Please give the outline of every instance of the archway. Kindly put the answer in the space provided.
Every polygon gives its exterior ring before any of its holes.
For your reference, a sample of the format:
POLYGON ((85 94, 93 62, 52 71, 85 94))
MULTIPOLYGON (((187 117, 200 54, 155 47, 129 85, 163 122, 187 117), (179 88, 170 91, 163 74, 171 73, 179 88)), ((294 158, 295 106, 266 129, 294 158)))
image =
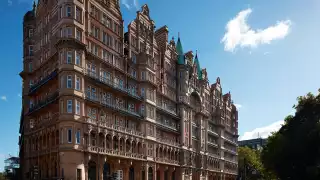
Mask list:
POLYGON ((88 180, 96 180, 96 163, 92 161, 91 160, 88 164, 88 180))
POLYGON ((164 175, 164 180, 169 180, 168 177, 168 170, 169 169, 165 170, 164 175))
POLYGON ((103 168, 103 180, 108 180, 108 179, 110 175, 110 164, 107 162, 105 162, 103 168))
POLYGON ((154 168, 150 167, 148 169, 148 180, 153 180, 153 169, 154 168))
POLYGON ((134 180, 134 169, 132 165, 129 170, 129 180, 134 180))
POLYGON ((172 174, 171 178, 172 176, 171 180, 175 180, 176 178, 175 177, 176 173, 175 169, 172 173, 172 174))
POLYGON ((158 180, 162 179, 160 177, 160 171, 159 168, 156 172, 156 179, 158 180))

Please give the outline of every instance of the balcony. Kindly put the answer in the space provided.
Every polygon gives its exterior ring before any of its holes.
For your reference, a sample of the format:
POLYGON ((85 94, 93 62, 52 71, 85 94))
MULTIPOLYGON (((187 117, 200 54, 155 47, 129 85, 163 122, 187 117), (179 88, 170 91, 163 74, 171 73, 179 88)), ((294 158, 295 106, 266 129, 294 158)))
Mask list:
POLYGON ((162 111, 167 113, 176 118, 180 118, 179 117, 176 112, 170 109, 166 106, 165 106, 162 104, 157 103, 157 107, 156 105, 157 109, 158 109, 162 111))
POLYGON ((85 121, 86 122, 93 125, 104 128, 117 131, 117 132, 121 132, 127 134, 135 136, 144 137, 144 135, 143 133, 136 130, 127 128, 125 127, 119 126, 105 122, 100 120, 100 121, 95 120, 91 118, 86 118, 85 121))
POLYGON ((208 117, 210 116, 210 113, 203 107, 195 107, 196 114, 197 113, 199 113, 208 117))
POLYGON ((104 155, 116 156, 117 157, 127 158, 140 160, 144 159, 145 155, 143 154, 128 152, 121 151, 109 149, 95 146, 89 146, 87 149, 88 152, 101 154, 104 155))
POLYGON ((29 94, 30 95, 34 93, 38 89, 52 79, 57 76, 57 70, 55 70, 46 77, 37 83, 30 87, 29 94))
POLYGON ((217 132, 216 133, 216 129, 211 126, 208 127, 208 131, 211 135, 212 134, 216 136, 219 136, 217 132))
POLYGON ((207 141, 208 145, 210 145, 216 147, 218 147, 218 143, 217 145, 216 141, 208 139, 210 140, 207 141))
POLYGON ((167 159, 165 158, 155 157, 155 161, 158 162, 167 163, 165 164, 170 164, 179 165, 179 161, 175 160, 167 159))
POLYGON ((175 132, 179 132, 180 128, 177 124, 178 123, 173 123, 168 120, 161 119, 157 119, 156 122, 158 125, 162 126, 162 127, 175 132))
POLYGON ((128 95, 129 96, 137 100, 143 101, 142 100, 144 99, 143 96, 140 96, 135 92, 129 89, 124 87, 124 86, 119 84, 119 83, 114 82, 112 77, 108 78, 101 76, 100 76, 95 72, 89 71, 91 70, 86 69, 84 74, 91 78, 105 85, 118 91, 128 95))
POLYGON ((238 153, 237 152, 237 148, 225 146, 224 146, 220 148, 232 154, 237 155, 238 153))
POLYGON ((180 143, 173 140, 168 139, 161 137, 156 137, 156 141, 166 144, 167 144, 178 147, 180 146, 180 143))
POLYGON ((59 93, 59 91, 57 91, 47 97, 46 99, 41 101, 37 104, 29 108, 29 110, 28 115, 33 112, 37 111, 42 108, 53 102, 58 99, 59 93))
POLYGON ((177 100, 181 103, 183 103, 190 106, 190 98, 186 96, 179 96, 179 100, 177 100))
POLYGON ((87 54, 91 57, 97 59, 101 61, 108 66, 114 68, 119 71, 125 74, 128 74, 125 69, 123 65, 122 67, 121 64, 117 64, 114 60, 108 60, 107 58, 103 58, 95 54, 95 52, 91 52, 91 50, 87 48, 87 54))
POLYGON ((51 125, 55 123, 59 118, 59 112, 52 114, 50 117, 44 118, 38 123, 33 126, 32 127, 31 129, 32 131, 38 129, 42 127, 46 127, 51 125))
POLYGON ((94 103, 102 105, 114 111, 120 112, 121 114, 126 115, 137 118, 141 119, 142 117, 138 112, 127 109, 124 107, 119 105, 119 104, 112 102, 112 101, 105 98, 101 98, 96 95, 89 95, 87 92, 84 96, 85 99, 94 103))

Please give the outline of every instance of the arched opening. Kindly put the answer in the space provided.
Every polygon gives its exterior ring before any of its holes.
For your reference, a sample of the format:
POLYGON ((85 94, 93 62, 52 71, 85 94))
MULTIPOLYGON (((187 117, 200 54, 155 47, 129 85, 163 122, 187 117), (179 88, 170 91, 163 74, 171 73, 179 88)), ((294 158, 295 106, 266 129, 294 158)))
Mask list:
POLYGON ((160 170, 158 169, 156 173, 156 179, 158 180, 162 179, 160 177, 160 170))
POLYGON ((108 180, 108 179, 110 176, 110 164, 107 162, 105 162, 103 168, 103 180, 108 180))
POLYGON ((117 136, 114 136, 113 139, 113 150, 118 150, 118 140, 117 136))
POLYGON ((176 179, 175 174, 176 176, 176 172, 175 169, 172 173, 172 179, 170 180, 175 180, 176 179))
POLYGON ((154 168, 150 167, 148 169, 148 180, 153 180, 153 169, 154 168))
POLYGON ((169 169, 165 170, 164 175, 164 180, 169 180, 168 177, 168 172, 169 174, 168 170, 169 169))
POLYGON ((112 148, 111 144, 112 146, 112 138, 110 134, 109 133, 106 137, 106 147, 107 149, 111 149, 112 148))
POLYGON ((129 180, 134 180, 134 168, 131 166, 129 170, 129 180))
POLYGON ((131 144, 129 139, 127 139, 126 142, 126 152, 131 152, 131 144))
POLYGON ((124 138, 121 138, 120 141, 120 151, 124 151, 124 146, 125 142, 124 144, 124 138))
POLYGON ((199 107, 201 107, 201 100, 199 94, 195 92, 193 92, 192 94, 191 92, 190 99, 190 105, 194 107, 194 108, 199 107))
POLYGON ((136 142, 134 141, 132 141, 132 151, 133 153, 137 153, 136 150, 136 142))
POLYGON ((91 160, 88 164, 88 180, 96 180, 96 163, 92 161, 91 160))

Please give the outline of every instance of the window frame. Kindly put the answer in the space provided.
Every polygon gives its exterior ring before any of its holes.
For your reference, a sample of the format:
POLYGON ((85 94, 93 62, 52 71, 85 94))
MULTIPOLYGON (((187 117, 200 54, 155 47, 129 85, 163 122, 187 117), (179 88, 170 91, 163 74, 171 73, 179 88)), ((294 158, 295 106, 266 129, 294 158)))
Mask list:
POLYGON ((72 88, 72 76, 71 75, 67 75, 67 88, 70 89, 72 88))
POLYGON ((73 104, 72 100, 67 100, 67 113, 72 113, 73 111, 72 104, 73 104))

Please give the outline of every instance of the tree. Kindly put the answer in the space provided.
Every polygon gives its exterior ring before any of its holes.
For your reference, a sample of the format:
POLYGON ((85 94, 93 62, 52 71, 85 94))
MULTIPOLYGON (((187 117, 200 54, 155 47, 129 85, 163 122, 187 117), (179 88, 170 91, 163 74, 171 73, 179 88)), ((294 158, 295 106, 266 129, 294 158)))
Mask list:
POLYGON ((5 180, 5 177, 3 173, 1 171, 0 173, 0 180, 5 180))
POLYGON ((239 147, 238 152, 238 161, 239 173, 241 176, 242 177, 247 179, 245 180, 254 180, 261 179, 263 175, 262 176, 263 170, 263 166, 260 160, 260 153, 258 150, 254 150, 248 147, 239 147))
POLYGON ((294 107, 296 111, 295 115, 286 117, 283 125, 278 132, 273 133, 268 139, 266 145, 262 151, 262 161, 266 169, 274 173, 282 180, 316 180, 320 179, 320 105, 320 93, 316 96, 310 93, 305 96, 298 97, 298 103, 294 107))

